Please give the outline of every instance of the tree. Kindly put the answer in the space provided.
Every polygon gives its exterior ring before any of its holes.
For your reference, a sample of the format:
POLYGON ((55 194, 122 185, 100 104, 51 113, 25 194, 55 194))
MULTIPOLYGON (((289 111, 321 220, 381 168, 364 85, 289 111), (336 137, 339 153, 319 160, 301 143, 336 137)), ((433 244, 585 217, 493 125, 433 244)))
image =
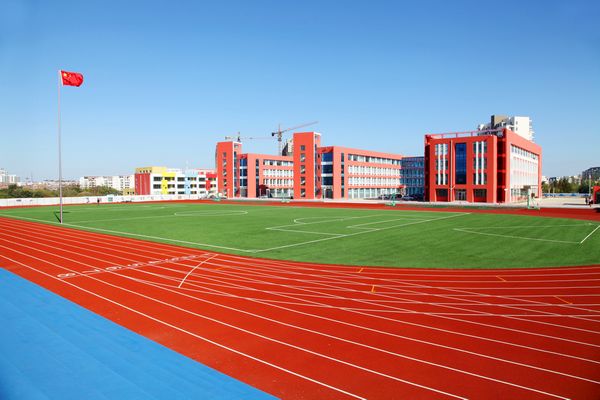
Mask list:
POLYGON ((570 183, 568 178, 564 177, 558 180, 556 187, 558 192, 561 193, 572 193, 575 191, 574 188, 574 184, 570 183))
POLYGON ((543 182, 542 185, 542 193, 549 193, 550 191, 550 186, 547 182, 543 182))

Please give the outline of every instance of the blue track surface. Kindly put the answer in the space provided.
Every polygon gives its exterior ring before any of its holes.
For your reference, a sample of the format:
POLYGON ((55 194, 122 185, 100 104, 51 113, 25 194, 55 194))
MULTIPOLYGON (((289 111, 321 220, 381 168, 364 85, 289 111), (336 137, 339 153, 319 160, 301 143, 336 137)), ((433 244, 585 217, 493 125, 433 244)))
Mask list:
POLYGON ((231 378, 118 325, 7 271, 0 268, 0 400, 58 399, 62 400, 131 399, 273 399, 273 397, 231 378))

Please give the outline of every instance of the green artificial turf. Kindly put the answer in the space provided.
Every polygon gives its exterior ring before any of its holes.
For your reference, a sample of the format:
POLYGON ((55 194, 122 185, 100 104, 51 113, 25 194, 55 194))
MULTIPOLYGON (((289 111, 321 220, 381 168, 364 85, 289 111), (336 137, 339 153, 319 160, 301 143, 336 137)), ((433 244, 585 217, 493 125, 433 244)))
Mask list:
MULTIPOLYGON (((434 211, 375 210, 332 208, 263 206, 248 204, 222 204, 214 203, 121 204, 65 206, 64 220, 67 226, 100 232, 242 255, 279 259, 367 266, 423 267, 432 268, 517 268, 596 264, 600 263, 600 223, 579 220, 462 212, 434 211)), ((57 224, 58 206, 1 210, 0 215, 57 224)))

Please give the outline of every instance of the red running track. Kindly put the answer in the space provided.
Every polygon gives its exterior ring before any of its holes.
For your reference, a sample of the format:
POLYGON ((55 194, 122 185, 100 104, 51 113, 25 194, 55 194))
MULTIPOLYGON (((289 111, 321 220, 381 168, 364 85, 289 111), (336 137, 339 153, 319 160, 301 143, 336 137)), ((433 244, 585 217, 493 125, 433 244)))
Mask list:
POLYGON ((416 270, 322 265, 242 257, 22 221, 0 218, 0 265, 13 272, 126 327, 209 366, 283 399, 433 399, 438 398, 557 399, 600 399, 600 266, 517 270, 416 270))

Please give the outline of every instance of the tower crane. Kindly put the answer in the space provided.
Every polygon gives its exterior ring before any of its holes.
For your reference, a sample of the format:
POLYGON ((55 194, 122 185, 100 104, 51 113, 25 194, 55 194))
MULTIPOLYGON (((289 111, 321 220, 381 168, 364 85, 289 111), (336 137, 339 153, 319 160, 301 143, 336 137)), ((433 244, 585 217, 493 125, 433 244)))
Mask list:
POLYGON ((225 140, 234 140, 241 143, 242 139, 247 140, 251 140, 270 139, 272 138, 267 136, 263 137, 242 137, 240 133, 238 131, 236 136, 225 136, 225 140))
POLYGON ((281 155, 283 150, 282 137, 283 133, 300 128, 316 124, 319 122, 317 121, 307 123, 286 129, 281 130, 281 124, 278 125, 278 127, 277 131, 271 133, 272 138, 273 137, 277 136, 278 146, 278 154, 281 155))

